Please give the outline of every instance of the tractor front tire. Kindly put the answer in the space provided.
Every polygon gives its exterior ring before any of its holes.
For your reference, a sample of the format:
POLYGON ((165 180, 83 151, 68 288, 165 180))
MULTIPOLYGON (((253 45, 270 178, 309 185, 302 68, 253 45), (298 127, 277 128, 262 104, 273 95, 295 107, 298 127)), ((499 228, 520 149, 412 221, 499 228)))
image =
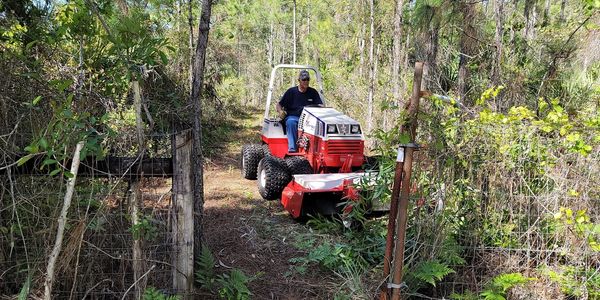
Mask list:
POLYGON ((378 171, 380 166, 381 161, 383 160, 382 156, 378 155, 374 156, 365 156, 365 161, 363 165, 363 170, 368 171, 378 171))
POLYGON ((242 162, 241 171, 244 178, 247 179, 253 180, 257 179, 257 173, 258 165, 260 161, 264 156, 263 151, 261 145, 255 144, 247 144, 242 146, 242 162))
POLYGON ((291 176, 283 159, 272 156, 266 156, 259 162, 258 169, 258 184, 259 192, 264 199, 269 200, 275 200, 281 197, 284 188, 291 180, 291 176))
POLYGON ((287 157, 285 158, 285 162, 291 174, 291 175, 304 174, 312 174, 314 173, 313 169, 310 164, 307 160, 301 157, 295 156, 290 156, 292 157, 287 157))

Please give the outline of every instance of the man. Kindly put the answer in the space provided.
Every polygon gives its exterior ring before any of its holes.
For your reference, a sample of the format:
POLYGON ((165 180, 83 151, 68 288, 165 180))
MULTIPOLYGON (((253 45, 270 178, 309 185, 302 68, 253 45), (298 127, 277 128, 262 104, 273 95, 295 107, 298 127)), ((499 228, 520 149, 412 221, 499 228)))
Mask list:
POLYGON ((296 143, 297 139, 297 130, 299 117, 304 107, 308 105, 322 105, 322 101, 318 92, 313 88, 309 87, 310 76, 307 70, 300 70, 298 78, 298 86, 289 88, 276 106, 278 113, 282 114, 285 113, 285 123, 287 128, 288 148, 288 152, 297 152, 297 147, 296 143))

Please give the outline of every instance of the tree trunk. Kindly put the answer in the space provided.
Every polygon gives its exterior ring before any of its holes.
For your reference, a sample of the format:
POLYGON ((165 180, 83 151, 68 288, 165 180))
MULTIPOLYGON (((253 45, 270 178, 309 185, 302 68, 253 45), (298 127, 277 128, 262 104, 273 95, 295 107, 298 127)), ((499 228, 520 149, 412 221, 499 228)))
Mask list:
POLYGON ((400 108, 403 106, 402 100, 400 97, 400 84, 399 82, 400 64, 402 57, 402 52, 401 54, 402 46, 402 22, 403 0, 396 0, 396 5, 394 19, 393 51, 392 74, 392 92, 394 100, 400 108))
MULTIPOLYGON (((404 67, 408 66, 409 62, 409 50, 411 39, 410 31, 408 29, 406 32, 406 40, 404 48, 405 49, 404 54, 404 60, 403 65, 404 67)), ((404 86, 405 88, 407 87, 405 86, 404 86)))
MULTIPOLYGON (((182 19, 182 1, 184 0, 177 0, 176 2, 177 6, 176 21, 177 19, 176 26, 176 30, 178 34, 181 33, 182 19)), ((176 68, 177 75, 179 76, 183 74, 183 62, 182 60, 178 60, 176 68)), ((180 50, 185 49, 185 45, 179 44, 179 40, 178 42, 178 56, 183 57, 183 53, 180 50)))
POLYGON ((145 143, 144 139, 144 135, 142 115, 142 90, 140 86, 139 81, 136 80, 132 82, 133 97, 134 99, 134 105, 136 116, 136 128, 138 143, 138 155, 143 153, 145 143))
POLYGON ((271 68, 275 67, 274 66, 274 47, 273 43, 275 31, 274 33, 274 22, 272 18, 271 17, 270 26, 270 32, 268 40, 267 49, 268 61, 271 68))
POLYGON ((206 51, 208 44, 208 39, 212 4, 212 0, 204 0, 202 6, 202 11, 199 24, 199 33, 194 61, 193 81, 190 102, 193 108, 193 147, 192 151, 193 169, 193 176, 194 184, 193 188, 194 194, 194 261, 198 261, 201 253, 202 241, 202 223, 204 196, 203 185, 203 163, 201 122, 202 112, 201 98, 203 87, 203 79, 205 68, 205 63, 206 51))
POLYGON ((365 39, 366 24, 362 23, 359 40, 359 77, 362 78, 363 74, 364 57, 365 39))
POLYGON ((467 96, 469 74, 468 63, 473 54, 473 49, 475 49, 477 41, 472 37, 475 37, 476 31, 472 23, 475 17, 474 3, 460 2, 459 6, 460 10, 463 14, 463 28, 460 39, 460 54, 459 59, 458 82, 458 93, 460 98, 463 103, 469 103, 467 96))
POLYGON ((518 4, 519 0, 513 0, 513 4, 511 14, 511 23, 510 27, 509 44, 511 48, 512 46, 513 52, 513 53, 517 51, 518 51, 518 46, 516 42, 515 25, 516 14, 518 10, 518 4))
MULTIPOLYGON (((134 285, 135 299, 141 299, 145 286, 145 282, 139 282, 141 277, 145 272, 145 261, 142 246, 142 237, 133 237, 133 246, 132 250, 133 258, 132 262, 134 282, 138 282, 134 285)), ((145 150, 145 140, 143 128, 142 111, 142 91, 138 80, 132 82, 133 95, 134 101, 134 106, 136 114, 136 127, 138 143, 138 154, 142 160, 145 150)), ((141 198, 140 191, 140 184, 142 177, 132 179, 133 181, 130 186, 130 202, 129 200, 132 224, 132 228, 138 227, 139 222, 141 198)))
POLYGON ((561 6, 559 18, 559 22, 560 24, 564 23, 565 19, 565 11, 567 0, 561 0, 561 6))
MULTIPOLYGON (((146 285, 146 277, 142 278, 142 277, 145 272, 145 258, 143 252, 142 241, 143 243, 142 236, 134 236, 133 241, 132 264, 134 283, 135 299, 141 299, 146 285)), ((139 218, 141 214, 140 203, 141 205, 141 182, 138 178, 134 178, 131 184, 130 183, 129 200, 132 228, 136 228, 140 222, 139 218)))
POLYGON ((65 227, 67 220, 67 215, 72 201, 80 160, 80 154, 85 142, 82 141, 77 144, 73 154, 73 159, 70 172, 74 176, 67 180, 67 189, 64 197, 62 209, 58 221, 57 233, 53 249, 49 257, 46 274, 44 289, 44 299, 47 300, 51 299, 52 289, 54 281, 54 271, 56 262, 62 248, 62 242, 64 235, 65 227))
POLYGON ((242 65, 241 59, 242 61, 241 54, 242 50, 241 47, 241 43, 242 31, 241 27, 242 19, 242 13, 238 11, 238 20, 236 28, 236 48, 237 54, 236 52, 237 62, 237 77, 240 77, 241 73, 241 63, 242 65))
POLYGON ((548 25, 549 23, 550 18, 549 14, 550 8, 550 0, 546 0, 545 3, 544 9, 543 16, 542 26, 544 27, 548 25))
POLYGON ((439 41, 440 16, 436 16, 440 13, 438 8, 434 8, 433 16, 431 22, 430 20, 429 29, 427 35, 427 42, 426 63, 423 70, 423 78, 426 79, 422 81, 423 87, 427 90, 433 90, 435 81, 437 66, 437 56, 439 41))
POLYGON ((127 2, 125 1, 127 0, 118 0, 116 1, 120 9, 124 15, 129 15, 129 11, 127 2))
POLYGON ((494 13, 496 26, 495 35, 495 54, 493 63, 492 68, 492 74, 491 78, 494 85, 500 85, 501 70, 500 72, 501 65, 503 46, 503 36, 504 14, 503 10, 504 6, 504 0, 497 0, 496 3, 494 13))
POLYGON ((296 0, 293 0, 293 33, 292 31, 293 37, 292 36, 293 42, 293 64, 296 64, 297 54, 297 41, 296 22, 296 10, 297 6, 296 4, 296 0))
MULTIPOLYGON (((310 64, 309 60, 310 60, 311 57, 310 56, 311 51, 309 49, 310 45, 308 45, 305 41, 304 46, 305 44, 304 49, 305 64, 310 64)), ((306 40, 310 36, 311 26, 310 11, 306 13, 308 14, 306 21, 307 21, 307 31, 305 37, 306 40)))
POLYGON ((370 37, 369 60, 369 80, 368 97, 367 104, 368 102, 367 123, 367 132, 371 133, 373 126, 373 111, 374 85, 375 80, 374 75, 374 70, 375 66, 374 61, 374 49, 375 35, 374 12, 374 7, 375 5, 374 0, 369 0, 370 12, 370 37))
MULTIPOLYGON (((535 10, 536 0, 525 0, 524 13, 525 20, 525 24, 523 33, 523 37, 527 42, 529 41, 533 38, 534 34, 534 29, 536 14, 535 10)), ((526 48, 525 51, 527 50, 526 48)))
POLYGON ((193 81, 193 77, 194 55, 194 36, 193 25, 194 27, 193 20, 193 11, 192 0, 188 0, 188 15, 189 37, 188 41, 189 53, 189 67, 188 71, 189 79, 189 86, 190 90, 192 89, 193 81))

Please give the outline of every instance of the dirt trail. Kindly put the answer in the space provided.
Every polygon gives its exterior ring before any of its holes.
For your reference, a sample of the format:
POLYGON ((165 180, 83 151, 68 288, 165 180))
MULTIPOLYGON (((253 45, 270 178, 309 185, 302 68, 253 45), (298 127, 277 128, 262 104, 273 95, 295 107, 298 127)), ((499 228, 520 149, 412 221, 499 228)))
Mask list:
POLYGON ((259 194, 256 181, 245 180, 241 175, 239 164, 241 145, 245 143, 258 142, 260 129, 259 123, 260 111, 237 116, 232 134, 227 137, 228 143, 217 155, 207 159, 205 166, 205 191, 204 240, 221 265, 216 272, 227 272, 229 267, 240 269, 248 276, 256 276, 249 287, 253 295, 251 299, 332 299, 332 276, 317 269, 308 271, 303 275, 292 271, 288 259, 305 255, 297 250, 293 244, 295 235, 310 232, 306 225, 293 221, 278 201, 264 201, 259 194))

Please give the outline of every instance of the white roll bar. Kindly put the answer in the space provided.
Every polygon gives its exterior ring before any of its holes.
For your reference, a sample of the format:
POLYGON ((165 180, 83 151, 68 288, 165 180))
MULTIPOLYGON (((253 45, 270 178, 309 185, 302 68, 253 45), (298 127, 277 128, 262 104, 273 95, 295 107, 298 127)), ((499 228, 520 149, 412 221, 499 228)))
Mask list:
POLYGON ((265 112, 264 117, 266 120, 269 116, 269 111, 274 85, 276 71, 279 69, 305 69, 312 70, 316 75, 317 82, 319 87, 318 92, 322 102, 325 106, 325 99, 323 95, 323 84, 321 75, 319 71, 314 67, 307 65, 282 64, 278 64, 280 65, 275 66, 272 71, 270 77, 269 87, 268 91, 265 112))

